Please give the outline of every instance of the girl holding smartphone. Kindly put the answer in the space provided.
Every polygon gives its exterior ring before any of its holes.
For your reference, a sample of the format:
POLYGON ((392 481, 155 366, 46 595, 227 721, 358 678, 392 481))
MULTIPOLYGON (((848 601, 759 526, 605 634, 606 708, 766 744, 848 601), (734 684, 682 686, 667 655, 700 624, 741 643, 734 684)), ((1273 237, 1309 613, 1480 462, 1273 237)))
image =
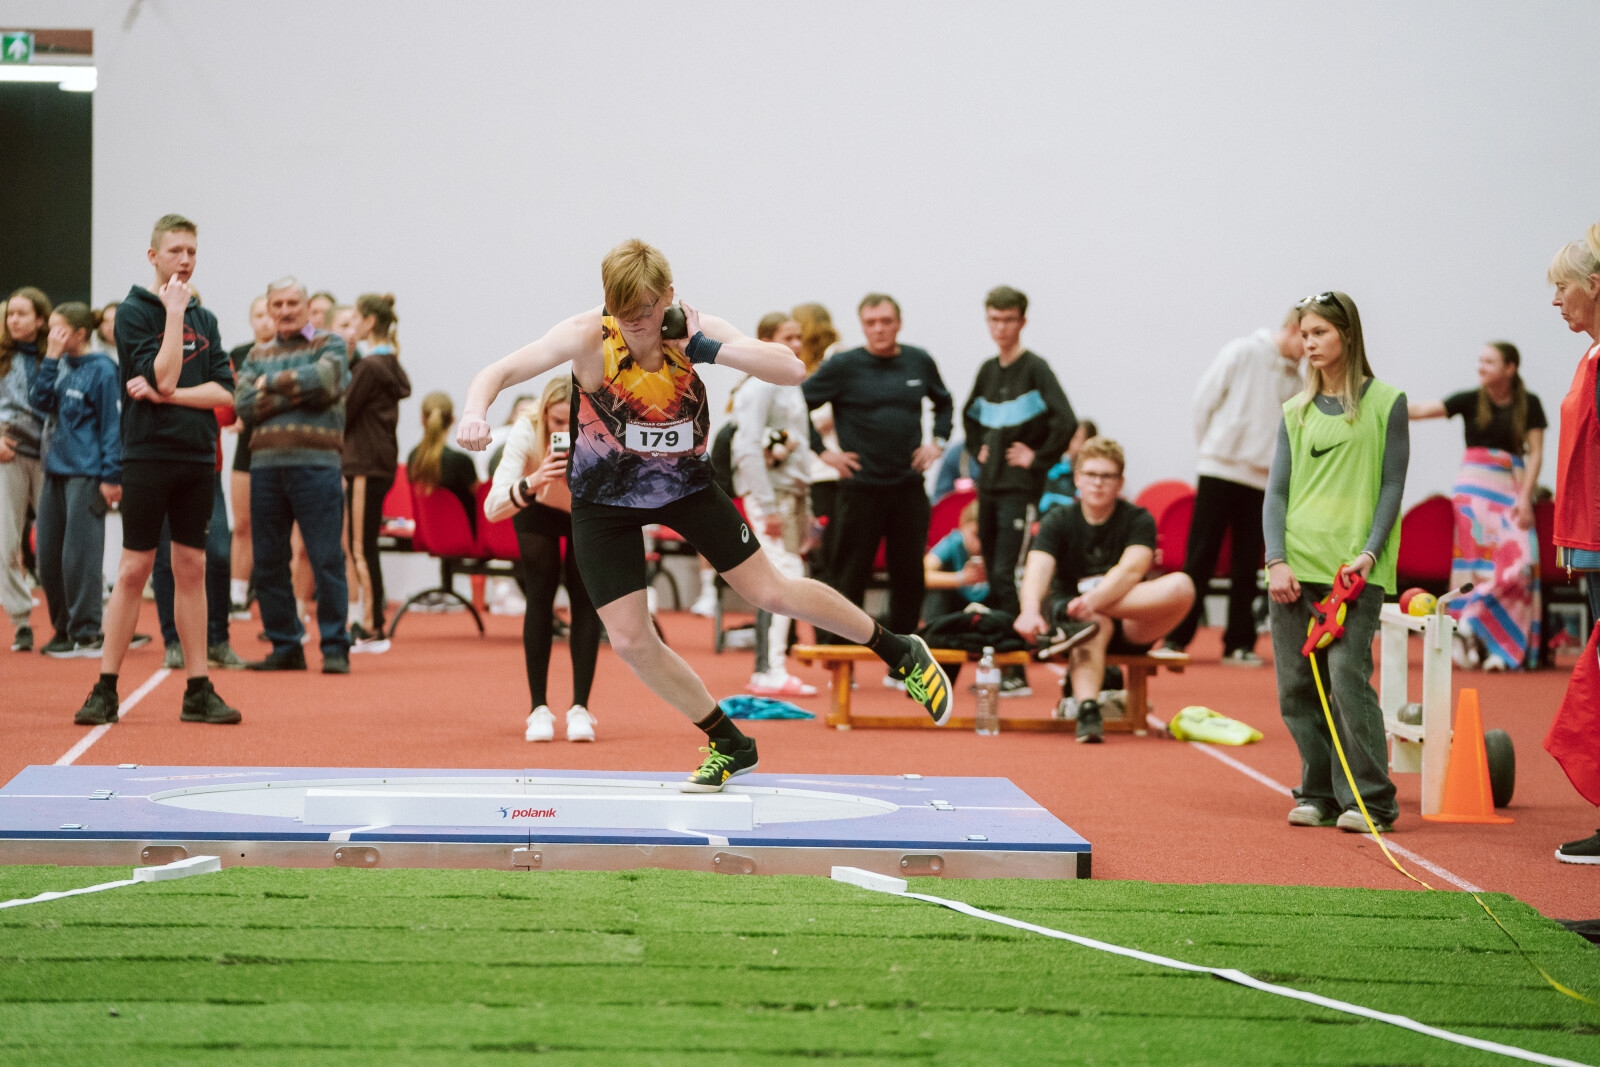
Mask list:
POLYGON ((1366 578, 1366 588, 1348 605, 1343 638, 1314 653, 1340 741, 1363 802, 1379 832, 1391 831, 1398 811, 1388 765, 1382 713, 1372 682, 1372 646, 1385 593, 1395 593, 1400 510, 1409 456, 1408 406, 1403 392, 1375 378, 1366 357, 1359 313, 1350 296, 1330 290, 1305 299, 1298 306, 1308 368, 1307 388, 1285 403, 1267 489, 1264 530, 1269 577, 1270 617, 1281 713, 1302 757, 1302 777, 1288 821, 1296 826, 1335 826, 1350 833, 1368 830, 1336 755, 1310 663, 1301 652, 1311 619, 1310 605, 1327 594, 1340 568, 1366 578))
POLYGON ((563 374, 547 384, 537 406, 518 419, 508 439, 485 503, 486 518, 495 522, 512 514, 521 554, 527 598, 523 630, 526 669, 533 708, 525 723, 525 741, 551 741, 554 736, 554 716, 547 704, 548 669, 553 639, 553 607, 557 587, 565 583, 571 606, 569 645, 573 673, 574 701, 566 716, 566 736, 569 741, 594 741, 594 718, 587 709, 595 670, 601 626, 582 579, 572 547, 571 496, 567 486, 567 460, 570 449, 571 378, 563 374))

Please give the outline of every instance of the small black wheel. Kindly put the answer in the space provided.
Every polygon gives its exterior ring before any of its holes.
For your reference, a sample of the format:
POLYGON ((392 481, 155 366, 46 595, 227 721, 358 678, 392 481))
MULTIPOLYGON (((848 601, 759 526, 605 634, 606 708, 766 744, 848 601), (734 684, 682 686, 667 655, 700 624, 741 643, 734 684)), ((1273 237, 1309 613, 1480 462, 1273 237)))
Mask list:
POLYGON ((1496 808, 1508 807, 1514 792, 1516 775, 1514 746, 1512 740, 1504 730, 1485 731, 1484 738, 1493 802, 1496 808))

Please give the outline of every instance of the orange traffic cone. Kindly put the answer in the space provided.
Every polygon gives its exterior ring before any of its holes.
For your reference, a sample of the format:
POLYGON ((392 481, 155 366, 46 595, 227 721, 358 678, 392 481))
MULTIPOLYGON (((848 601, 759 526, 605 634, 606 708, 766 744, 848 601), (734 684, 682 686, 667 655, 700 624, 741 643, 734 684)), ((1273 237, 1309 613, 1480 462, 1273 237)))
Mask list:
POLYGON ((1440 813, 1422 815, 1425 820, 1449 823, 1510 824, 1514 819, 1495 814, 1486 752, 1476 689, 1466 688, 1460 692, 1440 813))

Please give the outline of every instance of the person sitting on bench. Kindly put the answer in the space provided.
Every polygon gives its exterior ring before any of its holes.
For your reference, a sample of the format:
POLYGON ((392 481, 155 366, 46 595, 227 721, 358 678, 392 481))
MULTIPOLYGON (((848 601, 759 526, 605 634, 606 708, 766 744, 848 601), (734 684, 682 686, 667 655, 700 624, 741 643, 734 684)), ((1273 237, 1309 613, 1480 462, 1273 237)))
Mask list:
POLYGON ((1099 743, 1104 736, 1098 699, 1107 654, 1143 655, 1184 619, 1196 594, 1191 579, 1180 571, 1145 581, 1154 559, 1156 525, 1151 512, 1119 498, 1125 463, 1122 447, 1114 441, 1097 436, 1082 445, 1074 473, 1077 501, 1051 509, 1042 522, 1027 557, 1015 629, 1025 637, 1037 639, 1041 660, 1071 650, 1066 687, 1078 702, 1076 737, 1080 743, 1099 743))

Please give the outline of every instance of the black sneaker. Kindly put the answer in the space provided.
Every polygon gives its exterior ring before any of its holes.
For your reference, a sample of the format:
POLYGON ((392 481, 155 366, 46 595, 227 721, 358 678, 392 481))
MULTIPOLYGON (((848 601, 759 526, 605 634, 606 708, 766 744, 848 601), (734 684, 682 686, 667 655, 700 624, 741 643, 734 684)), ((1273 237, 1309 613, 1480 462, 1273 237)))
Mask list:
POLYGON ((34 640, 31 626, 20 626, 15 629, 14 639, 10 650, 14 652, 28 652, 34 649, 34 640))
POLYGON ((924 639, 916 635, 907 635, 907 640, 913 644, 912 652, 890 671, 890 677, 904 684, 906 694, 927 710, 936 726, 943 726, 949 719, 953 710, 950 694, 950 681, 944 670, 934 659, 924 639))
POLYGON ((1103 741, 1103 723, 1098 701, 1086 700, 1079 703, 1076 731, 1076 742, 1097 744, 1103 741))
POLYGON ((72 654, 75 644, 71 639, 58 633, 44 646, 39 650, 42 654, 54 658, 70 658, 72 654))
POLYGON ((136 633, 130 638, 129 649, 134 649, 144 647, 153 642, 153 636, 146 634, 136 633))
POLYGON ((237 724, 243 719, 240 712, 226 704, 207 680, 201 689, 184 693, 180 718, 183 722, 199 722, 211 724, 237 724))
POLYGON ((1000 697, 1023 697, 1032 695, 1032 690, 1030 686, 1024 669, 1020 667, 1006 667, 1003 673, 999 691, 1000 697))
POLYGON ((257 671, 303 671, 308 669, 303 649, 299 646, 279 652, 275 651, 260 661, 248 663, 247 669, 257 671))
POLYGON ((711 740, 707 747, 698 750, 708 755, 703 763, 679 788, 684 792, 720 792, 730 778, 747 773, 758 766, 757 748, 753 739, 746 738, 746 745, 726 754, 719 749, 719 741, 711 740))
POLYGON ((104 637, 97 637, 91 640, 75 642, 71 656, 75 658, 100 658, 103 652, 104 637))
POLYGON ((96 684, 83 705, 74 716, 74 723, 80 725, 102 725, 118 722, 119 699, 115 691, 106 689, 96 684))
POLYGON ((1554 854, 1558 860, 1565 863, 1600 865, 1600 830, 1595 835, 1582 840, 1565 843, 1554 854))
POLYGON ((1038 639, 1036 657, 1042 661, 1051 659, 1062 654, 1092 637, 1099 629, 1099 622, 1069 619, 1058 625, 1051 631, 1038 639))
POLYGON ((347 655, 332 653, 328 653, 323 655, 321 670, 323 674, 337 674, 348 675, 350 671, 350 663, 347 655))

